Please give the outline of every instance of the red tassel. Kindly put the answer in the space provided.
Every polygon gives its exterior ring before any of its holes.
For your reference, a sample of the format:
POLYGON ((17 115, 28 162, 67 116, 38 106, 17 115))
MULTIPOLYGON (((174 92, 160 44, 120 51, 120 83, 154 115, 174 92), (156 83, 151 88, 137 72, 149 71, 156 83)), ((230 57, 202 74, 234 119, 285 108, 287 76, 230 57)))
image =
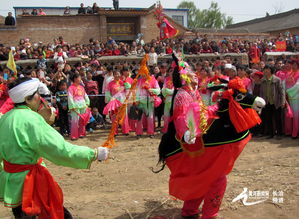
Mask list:
POLYGON ((115 146, 115 142, 114 137, 119 125, 121 125, 123 123, 126 112, 127 105, 131 94, 132 95, 134 100, 135 100, 136 97, 134 96, 137 95, 133 92, 136 88, 137 84, 137 79, 139 76, 143 76, 144 77, 148 80, 150 79, 150 76, 149 71, 147 67, 147 62, 149 57, 147 53, 142 60, 140 66, 139 72, 133 82, 129 92, 126 96, 124 103, 121 105, 119 110, 117 111, 116 118, 112 124, 112 126, 109 135, 107 139, 102 145, 104 147, 111 148, 115 146))
POLYGON ((234 90, 230 89, 223 93, 223 98, 228 99, 229 101, 229 113, 230 119, 235 128, 238 133, 245 131, 255 126, 256 125, 261 123, 261 121, 258 115, 254 110, 250 108, 246 109, 243 109, 237 101, 235 101, 232 95, 234 90))
POLYGON ((258 114, 254 109, 250 108, 246 108, 244 109, 251 119, 249 120, 250 124, 250 128, 251 128, 257 125, 257 124, 261 124, 261 120, 258 114))

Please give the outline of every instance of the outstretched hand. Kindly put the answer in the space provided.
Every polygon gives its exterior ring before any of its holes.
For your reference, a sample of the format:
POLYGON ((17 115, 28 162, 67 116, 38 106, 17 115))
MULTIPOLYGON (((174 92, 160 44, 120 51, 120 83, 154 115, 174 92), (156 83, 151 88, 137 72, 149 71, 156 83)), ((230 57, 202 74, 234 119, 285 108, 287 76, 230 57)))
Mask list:
POLYGON ((98 155, 97 160, 101 162, 102 161, 103 161, 107 160, 109 153, 109 152, 108 148, 104 147, 99 147, 97 148, 98 152, 98 155))
POLYGON ((184 135, 184 141, 188 144, 195 144, 196 138, 195 136, 192 136, 190 131, 188 130, 187 130, 184 135))

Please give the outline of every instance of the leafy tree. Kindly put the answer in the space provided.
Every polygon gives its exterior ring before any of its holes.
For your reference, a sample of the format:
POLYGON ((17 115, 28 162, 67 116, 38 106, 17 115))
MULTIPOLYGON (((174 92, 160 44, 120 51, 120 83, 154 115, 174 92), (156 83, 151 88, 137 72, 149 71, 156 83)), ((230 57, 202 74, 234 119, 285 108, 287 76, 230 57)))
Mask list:
POLYGON ((196 26, 196 18, 199 12, 200 12, 199 9, 197 9, 194 3, 195 2, 189 1, 182 1, 178 6, 178 8, 189 9, 188 18, 188 27, 191 28, 196 26))
POLYGON ((178 8, 185 8, 189 9, 188 20, 188 27, 192 29, 201 28, 223 28, 233 23, 233 19, 231 16, 227 16, 223 13, 221 13, 218 3, 214 2, 211 2, 210 8, 201 10, 196 7, 193 1, 182 1, 178 6, 178 8))

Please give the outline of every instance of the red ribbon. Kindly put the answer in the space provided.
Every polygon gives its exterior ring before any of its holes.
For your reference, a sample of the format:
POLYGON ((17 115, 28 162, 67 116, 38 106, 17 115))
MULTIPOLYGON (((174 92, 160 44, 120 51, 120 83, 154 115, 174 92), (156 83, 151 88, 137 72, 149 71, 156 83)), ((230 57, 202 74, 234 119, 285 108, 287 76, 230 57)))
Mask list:
POLYGON ((63 194, 61 189, 55 181, 47 169, 41 165, 42 159, 40 158, 37 164, 24 165, 18 164, 13 164, 3 159, 4 166, 4 170, 9 173, 17 173, 26 171, 30 170, 29 171, 25 178, 23 192, 22 209, 26 214, 30 216, 34 216, 38 215, 40 219, 64 219, 63 198, 63 194))
POLYGON ((229 89, 223 92, 223 98, 229 100, 229 109, 228 107, 230 119, 235 128, 238 133, 245 131, 253 127, 258 124, 260 124, 261 121, 258 115, 255 111, 255 110, 250 108, 246 109, 243 109, 238 102, 234 99, 232 95, 234 93, 232 89, 229 89))

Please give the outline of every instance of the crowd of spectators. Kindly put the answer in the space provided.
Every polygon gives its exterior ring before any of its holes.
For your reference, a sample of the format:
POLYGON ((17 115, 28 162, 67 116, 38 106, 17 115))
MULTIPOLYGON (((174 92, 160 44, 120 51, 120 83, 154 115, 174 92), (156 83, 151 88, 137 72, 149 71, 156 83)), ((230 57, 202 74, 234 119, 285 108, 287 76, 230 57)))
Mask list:
MULTIPOLYGON (((93 3, 93 4, 92 8, 91 6, 84 7, 84 5, 85 4, 81 3, 77 13, 78 14, 82 15, 87 14, 98 14, 99 6, 96 4, 98 3, 93 3)), ((31 12, 28 12, 27 9, 23 9, 21 15, 24 16, 30 16, 28 15, 35 16, 43 16, 47 15, 43 8, 38 8, 40 9, 33 8, 31 12)), ((12 14, 12 12, 8 12, 8 16, 5 19, 4 24, 8 26, 14 26, 16 23, 15 19, 12 14)), ((69 15, 71 14, 71 10, 69 6, 66 6, 63 13, 65 15, 69 15)), ((115 3, 113 1, 113 4, 117 4, 115 3)), ((115 5, 114 6, 115 8, 115 5)))
POLYGON ((198 35, 192 40, 187 40, 179 38, 160 41, 159 39, 154 39, 148 43, 144 42, 142 35, 139 35, 136 40, 130 43, 124 42, 117 42, 110 37, 105 43, 95 39, 90 39, 88 44, 71 44, 65 41, 63 37, 55 38, 52 43, 35 42, 31 42, 29 38, 25 39, 21 39, 18 45, 13 45, 5 46, 0 43, 0 60, 7 60, 9 51, 11 46, 15 46, 15 60, 37 59, 41 54, 44 58, 49 59, 54 58, 54 55, 60 47, 65 53, 67 57, 82 57, 89 58, 105 56, 117 56, 122 55, 126 56, 133 55, 142 56, 151 50, 157 54, 157 56, 169 55, 174 51, 181 51, 185 54, 199 54, 212 53, 216 54, 223 53, 245 53, 250 56, 254 47, 258 48, 259 57, 261 56, 266 52, 272 52, 276 51, 275 47, 277 40, 286 41, 286 51, 293 52, 299 52, 299 40, 297 35, 289 34, 285 36, 281 34, 278 38, 258 40, 253 42, 246 40, 234 40, 225 38, 218 42, 208 39, 207 35, 202 36, 198 35))
MULTIPOLYGON (((80 7, 78 10, 78 14, 97 14, 98 12, 99 7, 98 7, 97 3, 94 3, 92 7, 88 6, 85 9, 83 2, 82 4, 81 2, 80 7)), ((65 13, 69 11, 68 9, 67 11, 67 7, 64 12, 65 15, 69 13, 65 13)))
MULTIPOLYGON (((105 81, 112 77, 114 71, 118 71, 127 75, 128 71, 133 79, 138 72, 139 64, 134 62, 131 65, 115 63, 109 66, 103 65, 96 58, 97 56, 108 55, 108 49, 110 55, 131 55, 129 54, 141 55, 146 52, 151 57, 148 63, 151 74, 155 75, 160 85, 163 85, 164 80, 171 68, 167 69, 170 63, 159 63, 156 59, 157 56, 163 54, 169 54, 174 50, 190 54, 186 49, 190 43, 192 49, 193 45, 200 46, 212 44, 204 37, 201 39, 197 38, 189 42, 185 42, 182 40, 168 40, 161 42, 155 39, 151 43, 142 45, 141 39, 138 43, 134 42, 130 45, 125 43, 116 43, 111 37, 105 44, 91 38, 89 45, 70 45, 64 41, 62 37, 54 40, 53 44, 45 45, 40 43, 36 46, 31 43, 29 39, 21 40, 20 45, 16 47, 16 52, 15 59, 19 59, 38 58, 36 65, 23 68, 19 68, 18 77, 28 77, 37 78, 48 86, 54 96, 63 88, 71 84, 70 77, 75 74, 80 75, 87 94, 90 95, 92 109, 96 112, 102 113, 104 105, 103 96, 93 96, 96 95, 105 95, 105 81), (91 60, 77 63, 73 66, 69 65, 67 61, 67 57, 75 57, 82 55, 93 57, 91 60), (54 58, 55 64, 49 65, 46 58, 54 58)), ((299 78, 299 63, 297 57, 289 58, 282 56, 276 60, 271 59, 247 66, 240 65, 237 60, 233 60, 231 56, 227 55, 223 59, 219 58, 213 61, 201 60, 196 66, 192 66, 199 78, 199 90, 205 97, 208 84, 216 75, 222 75, 232 78, 237 76, 241 77, 245 84, 248 91, 265 99, 267 103, 262 115, 263 121, 265 125, 254 130, 255 135, 266 135, 271 138, 275 135, 280 136, 283 134, 292 134, 285 131, 284 118, 286 114, 287 104, 286 85, 291 78, 294 85, 299 78), (269 91, 267 81, 272 80, 275 85, 275 90, 269 91)), ((15 77, 8 68, 3 67, 0 71, 0 83, 5 85, 11 82, 15 77)), ((0 56, 2 60, 8 52, 8 48, 2 47, 0 56)), ((259 41, 259 45, 269 44, 272 40, 264 41, 259 41)), ((222 42, 216 45, 221 47, 222 44, 229 45, 231 41, 226 42, 222 42)), ((297 139, 297 133, 292 137, 297 139)), ((5 92, 1 91, 2 98, 5 92)), ((248 41, 248 46, 252 43, 248 41)), ((294 44, 298 49, 298 44, 294 44)))
POLYGON ((22 16, 26 16, 30 15, 35 16, 45 16, 46 14, 44 10, 45 9, 40 8, 38 9, 32 9, 31 13, 28 12, 27 9, 23 9, 22 12, 22 16))
MULTIPOLYGON (((79 8, 78 9, 77 14, 81 15, 90 14, 98 14, 99 7, 96 2, 94 3, 93 3, 92 7, 90 6, 85 7, 84 4, 85 3, 81 3, 79 8)), ((46 15, 46 12, 41 8, 37 9, 35 8, 33 9, 32 10, 30 14, 27 10, 28 9, 23 9, 22 14, 22 16, 26 16, 30 15, 35 16, 46 15)), ((64 10, 63 15, 68 15, 72 14, 70 6, 66 6, 64 10)), ((117 7, 118 0, 117 1, 113 0, 113 3, 114 7, 117 7)))

